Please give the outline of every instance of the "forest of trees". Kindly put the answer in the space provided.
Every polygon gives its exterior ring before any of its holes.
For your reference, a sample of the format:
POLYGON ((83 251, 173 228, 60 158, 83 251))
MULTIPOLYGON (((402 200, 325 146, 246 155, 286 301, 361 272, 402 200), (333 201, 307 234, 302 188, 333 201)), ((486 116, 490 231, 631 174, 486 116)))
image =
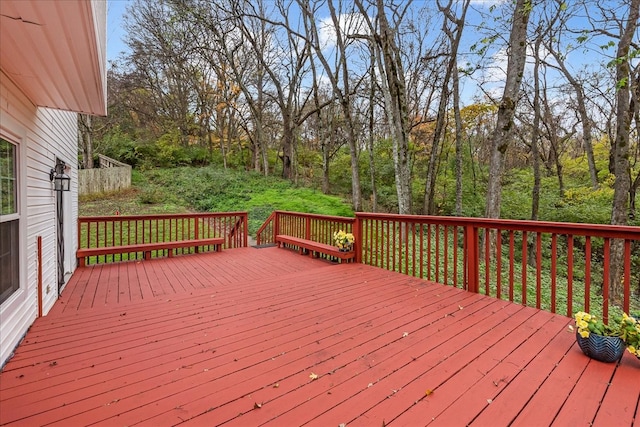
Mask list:
POLYGON ((124 17, 127 50, 108 66, 109 117, 81 120, 84 167, 90 167, 92 152, 98 150, 138 166, 200 165, 218 161, 221 167, 242 168, 297 181, 314 180, 325 193, 334 192, 336 167, 349 187, 354 210, 392 210, 400 213, 463 214, 463 191, 470 179, 482 181, 486 217, 500 217, 502 183, 510 171, 523 168, 533 173, 530 219, 538 219, 541 178, 554 176, 561 195, 565 190, 565 168, 582 168, 585 184, 595 191, 602 187, 611 188, 611 224, 634 224, 640 176, 640 87, 639 0, 518 0, 508 1, 442 0, 425 1, 375 0, 133 0, 124 17), (446 172, 451 182, 448 192, 455 192, 455 206, 444 212, 438 200, 438 183, 446 172), (382 176, 391 176, 395 193, 379 203, 382 176))

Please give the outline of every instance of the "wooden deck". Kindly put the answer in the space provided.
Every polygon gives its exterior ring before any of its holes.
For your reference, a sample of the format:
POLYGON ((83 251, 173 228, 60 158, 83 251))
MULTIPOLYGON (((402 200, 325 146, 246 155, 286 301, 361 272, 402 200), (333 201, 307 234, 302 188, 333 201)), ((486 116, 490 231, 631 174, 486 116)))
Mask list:
POLYGON ((37 320, 0 376, 0 425, 13 425, 214 426, 302 425, 325 426, 511 425, 532 426, 640 426, 640 361, 625 353, 620 365, 599 363, 583 356, 568 329, 571 319, 359 264, 333 264, 276 248, 244 248, 206 254, 79 268, 49 315, 37 320))

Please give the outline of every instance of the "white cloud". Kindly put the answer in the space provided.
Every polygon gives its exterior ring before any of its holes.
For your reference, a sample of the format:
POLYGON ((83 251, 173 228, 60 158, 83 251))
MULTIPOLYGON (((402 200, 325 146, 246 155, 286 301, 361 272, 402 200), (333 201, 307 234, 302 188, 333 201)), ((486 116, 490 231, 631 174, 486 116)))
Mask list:
MULTIPOLYGON (((508 62, 507 49, 506 47, 501 47, 491 58, 491 62, 483 69, 483 81, 487 83, 500 83, 505 81, 508 62)), ((534 54, 533 47, 529 44, 527 47, 527 60, 524 72, 526 74, 532 74, 534 67, 534 54)), ((542 46, 541 45, 539 53, 539 58, 551 64, 555 64, 555 61, 547 49, 542 46)))
POLYGON ((488 7, 500 5, 508 2, 510 0, 471 0, 471 4, 484 7, 488 7))
POLYGON ((490 83, 503 82, 506 80, 506 72, 508 63, 508 59, 507 52, 505 46, 496 52, 492 57, 492 61, 484 70, 483 77, 483 81, 490 83))
MULTIPOLYGON (((370 33, 368 26, 362 15, 358 13, 352 13, 350 14, 342 14, 338 16, 338 24, 343 35, 365 34, 365 35, 370 33)), ((319 38, 319 43, 322 50, 330 49, 335 47, 337 40, 336 29, 332 20, 331 17, 326 17, 319 20, 318 26, 319 38)))

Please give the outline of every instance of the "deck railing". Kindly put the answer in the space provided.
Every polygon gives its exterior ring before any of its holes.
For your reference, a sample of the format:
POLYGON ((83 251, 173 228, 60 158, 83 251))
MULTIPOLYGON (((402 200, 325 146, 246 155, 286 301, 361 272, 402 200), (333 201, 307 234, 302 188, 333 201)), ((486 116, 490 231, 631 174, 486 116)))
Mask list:
POLYGON ((591 311, 608 319, 611 310, 640 311, 639 295, 633 295, 630 289, 640 289, 640 227, 474 218, 392 215, 360 213, 356 215, 361 262, 477 292, 569 316, 579 310, 591 311), (617 286, 610 282, 612 265, 611 248, 616 241, 622 243, 623 259, 617 286))
POLYGON ((258 246, 265 245, 275 244, 275 225, 276 211, 274 211, 265 221, 256 233, 256 243, 258 246))
MULTIPOLYGON (((78 249, 101 248, 113 248, 150 243, 169 242, 215 238, 224 238, 223 248, 247 247, 248 237, 247 212, 229 212, 227 213, 200 213, 118 216, 78 217, 78 249)), ((90 258, 86 264, 104 263, 143 258, 143 252, 119 253, 114 249, 114 253, 90 258)), ((208 251, 214 248, 209 245, 196 246, 173 249, 177 254, 208 251)), ((152 251, 151 257, 167 256, 169 249, 152 251)))
POLYGON ((335 231, 342 230, 353 234, 355 219, 353 218, 301 213, 281 211, 274 211, 257 232, 256 240, 259 245, 275 243, 275 236, 281 234, 327 244, 333 244, 333 234, 335 231))
POLYGON ((356 261, 534 307, 569 316, 579 310, 586 310, 608 319, 611 312, 627 312, 640 310, 640 231, 640 227, 474 218, 422 216, 366 213, 358 213, 355 218, 348 218, 275 211, 259 231, 257 236, 259 244, 273 243, 276 234, 285 234, 331 244, 333 232, 342 229, 356 234, 356 261), (612 244, 621 242, 623 258, 617 284, 611 284, 612 256, 612 244))

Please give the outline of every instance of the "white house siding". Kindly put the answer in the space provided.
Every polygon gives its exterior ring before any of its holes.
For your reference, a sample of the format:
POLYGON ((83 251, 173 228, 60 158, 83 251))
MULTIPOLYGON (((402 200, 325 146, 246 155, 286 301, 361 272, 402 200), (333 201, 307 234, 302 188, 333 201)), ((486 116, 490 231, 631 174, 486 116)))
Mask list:
POLYGON ((19 169, 20 235, 21 266, 20 289, 0 306, 0 367, 5 363, 38 314, 37 275, 37 237, 42 236, 43 315, 50 310, 58 296, 56 244, 56 194, 49 179, 49 172, 58 157, 70 166, 71 191, 62 194, 66 209, 65 216, 65 272, 70 273, 75 269, 75 253, 77 249, 77 217, 78 213, 77 192, 77 113, 35 107, 4 74, 0 71, 0 137, 18 144, 19 169))

